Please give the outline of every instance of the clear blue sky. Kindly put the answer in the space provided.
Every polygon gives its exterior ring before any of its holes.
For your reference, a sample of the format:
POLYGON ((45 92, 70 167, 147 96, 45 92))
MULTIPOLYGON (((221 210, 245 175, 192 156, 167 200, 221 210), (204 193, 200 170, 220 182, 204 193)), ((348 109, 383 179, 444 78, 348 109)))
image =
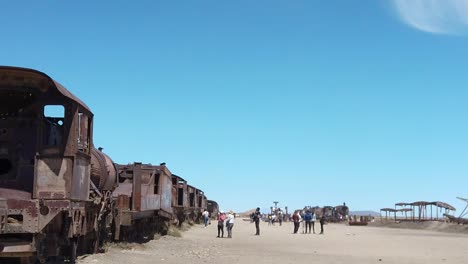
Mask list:
POLYGON ((417 18, 418 5, 408 7, 404 0, 386 1, 365 0, 359 1, 235 1, 203 0, 194 1, 9 1, 2 3, 0 21, 2 32, 0 46, 0 64, 34 68, 47 73, 83 100, 95 113, 94 143, 101 147, 119 164, 137 161, 156 164, 165 161, 172 172, 185 178, 221 204, 221 208, 241 211, 259 206, 266 210, 276 200, 292 208, 308 205, 336 205, 346 202, 352 210, 392 207, 394 203, 421 200, 442 200, 462 209, 455 196, 468 197, 468 38, 463 31, 465 23, 453 30, 446 24, 443 29, 427 16, 425 21, 412 20, 411 15, 417 18))

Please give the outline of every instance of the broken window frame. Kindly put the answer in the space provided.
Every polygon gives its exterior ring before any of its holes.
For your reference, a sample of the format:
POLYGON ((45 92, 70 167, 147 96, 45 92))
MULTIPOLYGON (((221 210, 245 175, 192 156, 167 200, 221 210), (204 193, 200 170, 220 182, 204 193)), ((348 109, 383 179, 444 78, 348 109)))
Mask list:
POLYGON ((47 104, 43 106, 42 112, 43 116, 43 121, 41 126, 42 130, 42 134, 41 145, 45 148, 54 148, 58 147, 63 146, 64 142, 65 131, 66 115, 66 109, 65 105, 59 104, 47 104), (47 116, 46 114, 48 106, 61 106, 63 109, 63 116, 47 116), (53 133, 57 133, 55 137, 60 137, 53 140, 52 136, 52 131, 56 131, 53 133), (57 129, 51 129, 55 127, 57 129), (51 142, 53 141, 56 143, 51 142))

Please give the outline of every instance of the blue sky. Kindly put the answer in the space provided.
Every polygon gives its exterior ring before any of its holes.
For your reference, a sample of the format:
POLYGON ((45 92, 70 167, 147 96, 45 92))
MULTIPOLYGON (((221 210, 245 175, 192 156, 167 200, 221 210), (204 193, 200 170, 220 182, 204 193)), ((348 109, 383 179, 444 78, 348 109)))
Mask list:
POLYGON ((468 4, 464 1, 450 0, 438 4, 404 0, 384 1, 206 1, 85 1, 75 2, 53 1, 14 1, 2 3, 0 19, 2 37, 0 53, 1 64, 34 68, 47 73, 87 103, 95 115, 94 143, 101 147, 119 164, 137 161, 156 164, 165 161, 172 172, 185 178, 221 204, 221 209, 241 211, 259 206, 266 209, 275 201, 293 208, 309 205, 336 205, 346 202, 352 210, 390 208, 394 203, 421 200, 441 200, 463 209, 456 196, 468 197, 468 73, 468 38, 466 34, 468 4))

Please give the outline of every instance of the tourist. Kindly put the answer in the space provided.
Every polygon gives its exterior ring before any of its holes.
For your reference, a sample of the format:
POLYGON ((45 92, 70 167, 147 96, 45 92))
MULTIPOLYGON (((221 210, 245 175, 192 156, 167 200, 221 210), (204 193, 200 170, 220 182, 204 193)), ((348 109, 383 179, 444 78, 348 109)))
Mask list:
MULTIPOLYGON (((310 210, 307 210, 304 216, 305 226, 305 233, 311 233, 312 225, 313 216, 310 210)), ((315 231, 314 232, 315 234, 315 231)))
POLYGON ((234 225, 235 219, 235 218, 234 214, 232 210, 230 210, 227 216, 226 221, 226 225, 228 234, 228 238, 232 238, 232 230, 234 225))
POLYGON ((294 230, 293 232, 295 235, 298 231, 300 226, 301 219, 301 215, 300 217, 299 211, 296 211, 293 215, 292 219, 293 219, 294 226, 294 230))
POLYGON ((282 208, 279 208, 278 215, 278 217, 279 225, 282 226, 283 218, 283 213, 281 209, 282 208))
POLYGON ((258 207, 254 213, 253 216, 253 220, 255 223, 256 230, 256 234, 254 235, 260 235, 260 225, 259 227, 261 217, 260 208, 258 207))
POLYGON ((204 221, 205 228, 207 227, 209 220, 209 213, 205 208, 202 214, 204 221))
POLYGON ((320 218, 320 222, 321 230, 320 234, 324 234, 324 230, 323 226, 325 222, 325 215, 323 212, 322 215, 320 218))
POLYGON ((224 222, 226 218, 226 213, 225 215, 224 211, 220 211, 220 213, 218 217, 218 238, 220 237, 224 237, 224 222), (221 233, 221 236, 220 235, 221 233))
POLYGON ((316 215, 314 211, 310 212, 312 213, 312 221, 311 221, 313 233, 315 234, 315 229, 316 215))

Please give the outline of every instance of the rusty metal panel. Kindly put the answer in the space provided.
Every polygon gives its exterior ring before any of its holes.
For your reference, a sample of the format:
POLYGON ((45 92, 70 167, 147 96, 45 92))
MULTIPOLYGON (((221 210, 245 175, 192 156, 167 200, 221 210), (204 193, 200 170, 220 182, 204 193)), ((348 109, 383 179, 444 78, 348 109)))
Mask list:
POLYGON ((142 198, 141 191, 141 163, 134 163, 133 174, 133 178, 132 199, 132 210, 139 211, 141 210, 141 196, 142 198))
POLYGON ((21 190, 10 189, 0 188, 0 198, 16 199, 23 200, 29 200, 32 198, 30 192, 20 191, 21 190))
POLYGON ((125 183, 120 183, 118 187, 112 192, 113 197, 117 197, 120 195, 132 196, 132 192, 133 184, 130 182, 123 182, 125 183))
POLYGON ((31 233, 38 232, 38 201, 30 200, 3 199, 2 199, 0 201, 0 206, 2 213, 4 217, 10 218, 10 221, 5 222, 2 229, 0 233, 31 233))
POLYGON ((68 198, 69 194, 67 191, 67 187, 69 184, 73 171, 72 160, 68 158, 43 158, 37 160, 35 183, 35 197, 45 199, 55 199, 68 198))
POLYGON ((172 185, 172 191, 171 189, 172 197, 172 206, 174 207, 178 206, 178 200, 177 191, 177 187, 176 185, 172 185))
POLYGON ((184 184, 182 184, 181 188, 183 192, 183 207, 185 208, 189 207, 189 200, 188 189, 187 182, 184 182, 184 184))
POLYGON ((89 196, 90 176, 90 166, 89 161, 86 157, 76 156, 74 170, 72 183, 71 198, 77 200, 88 200, 89 196))
POLYGON ((165 210, 167 212, 171 212, 172 214, 172 183, 170 174, 165 174, 164 177, 160 177, 161 193, 161 209, 165 210))
POLYGON ((67 211, 71 209, 71 205, 69 200, 46 200, 41 203, 40 202, 38 206, 39 208, 39 212, 38 216, 39 220, 39 225, 38 230, 41 231, 59 214, 64 211, 67 211))
POLYGON ((141 211, 154 210, 159 210, 161 207, 161 196, 156 194, 148 194, 150 195, 145 195, 141 196, 141 211))
POLYGON ((117 200, 117 208, 122 209, 129 209, 130 207, 130 197, 126 195, 118 195, 117 200))

